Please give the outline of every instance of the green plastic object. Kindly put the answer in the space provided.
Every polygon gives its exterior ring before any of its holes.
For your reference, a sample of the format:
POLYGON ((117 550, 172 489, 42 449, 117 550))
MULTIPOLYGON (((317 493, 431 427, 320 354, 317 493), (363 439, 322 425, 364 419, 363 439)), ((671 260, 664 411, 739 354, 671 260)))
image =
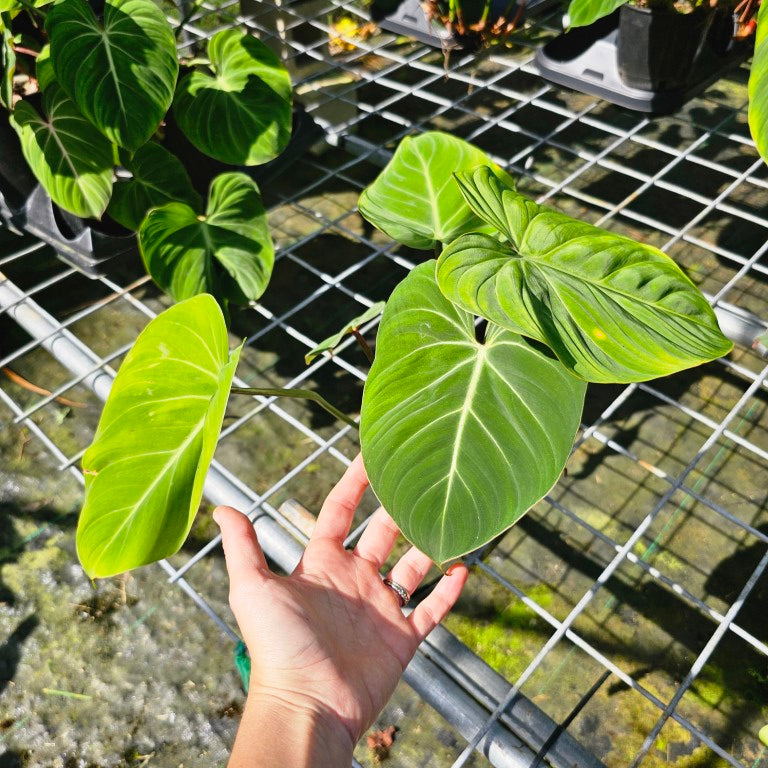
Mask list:
POLYGON ((234 653, 235 665, 241 677, 244 690, 247 693, 249 689, 251 666, 250 658, 245 644, 241 641, 236 644, 234 653))

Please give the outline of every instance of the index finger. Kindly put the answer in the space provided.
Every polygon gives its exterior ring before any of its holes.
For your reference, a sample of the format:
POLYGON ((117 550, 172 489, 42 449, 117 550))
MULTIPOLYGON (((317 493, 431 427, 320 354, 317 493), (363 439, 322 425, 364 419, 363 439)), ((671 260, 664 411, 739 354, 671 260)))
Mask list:
POLYGON ((356 509, 368 485, 368 480, 364 467, 361 454, 358 454, 339 481, 330 492, 321 509, 312 537, 313 539, 326 538, 335 539, 342 543, 349 531, 356 509))

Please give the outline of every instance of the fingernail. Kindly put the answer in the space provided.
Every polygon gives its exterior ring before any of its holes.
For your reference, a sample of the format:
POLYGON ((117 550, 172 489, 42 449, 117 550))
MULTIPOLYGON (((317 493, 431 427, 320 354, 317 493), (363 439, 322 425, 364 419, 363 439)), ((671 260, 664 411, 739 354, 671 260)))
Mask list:
POLYGON ((450 576, 451 575, 457 570, 460 568, 465 568, 464 564, 460 562, 457 562, 450 566, 446 571, 446 575, 450 576))
POLYGON ((212 516, 213 521, 214 521, 220 529, 221 525, 217 516, 219 514, 217 508, 213 513, 212 516))

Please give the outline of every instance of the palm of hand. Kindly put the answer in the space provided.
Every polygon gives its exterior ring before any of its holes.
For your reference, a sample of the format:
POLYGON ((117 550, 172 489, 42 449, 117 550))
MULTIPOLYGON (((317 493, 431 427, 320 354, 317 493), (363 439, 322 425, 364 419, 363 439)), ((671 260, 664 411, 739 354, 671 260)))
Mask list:
MULTIPOLYGON (((251 655, 251 687, 283 701, 325 715, 329 714, 346 729, 354 744, 386 702, 421 641, 439 623, 458 598, 467 576, 466 567, 443 577, 433 591, 407 617, 403 615, 396 594, 383 583, 379 571, 391 551, 400 532, 382 507, 374 514, 352 553, 343 546, 368 481, 359 456, 329 495, 319 515, 315 530, 298 566, 290 576, 277 576, 270 572, 250 521, 232 508, 219 507, 215 513, 220 524, 230 580, 230 602, 251 655)), ((410 593, 417 588, 431 567, 431 559, 413 547, 395 565, 388 576, 410 593)))
MULTIPOLYGON (((244 630, 247 646, 261 648, 260 656, 252 661, 252 677, 261 685, 284 694, 310 699, 330 710, 353 732, 370 724, 389 698, 420 640, 400 609, 396 595, 384 585, 374 564, 343 549, 336 541, 321 539, 310 542, 300 565, 291 577, 271 576, 248 596, 248 604, 260 607, 244 630)), ((352 732, 355 741, 362 734, 352 732)))

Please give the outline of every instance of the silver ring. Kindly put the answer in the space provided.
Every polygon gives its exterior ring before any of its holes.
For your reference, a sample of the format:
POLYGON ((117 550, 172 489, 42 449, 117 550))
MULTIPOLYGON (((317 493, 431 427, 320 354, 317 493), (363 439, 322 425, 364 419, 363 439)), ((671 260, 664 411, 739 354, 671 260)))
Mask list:
POLYGON ((401 608, 406 606, 410 600, 410 594, 403 586, 387 578, 383 578, 383 584, 393 590, 396 594, 399 600, 401 608))

